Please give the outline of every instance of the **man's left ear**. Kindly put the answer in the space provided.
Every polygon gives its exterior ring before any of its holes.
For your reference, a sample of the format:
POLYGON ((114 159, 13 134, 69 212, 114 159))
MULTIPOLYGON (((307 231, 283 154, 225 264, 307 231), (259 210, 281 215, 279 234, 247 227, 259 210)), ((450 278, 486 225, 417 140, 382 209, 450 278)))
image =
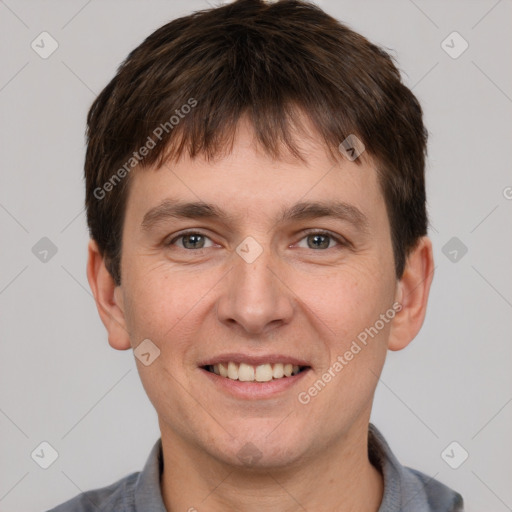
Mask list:
POLYGON ((424 321, 430 289, 434 271, 432 244, 429 238, 425 236, 419 239, 417 244, 407 257, 405 268, 402 277, 397 283, 397 288, 394 300, 399 303, 402 309, 395 315, 389 337, 388 348, 394 351, 403 349, 412 341, 419 331, 424 321))

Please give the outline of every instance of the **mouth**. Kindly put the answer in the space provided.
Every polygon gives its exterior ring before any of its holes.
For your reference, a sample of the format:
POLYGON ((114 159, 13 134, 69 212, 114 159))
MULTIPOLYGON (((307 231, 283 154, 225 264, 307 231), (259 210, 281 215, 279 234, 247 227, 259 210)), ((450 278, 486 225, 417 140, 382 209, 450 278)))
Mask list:
POLYGON ((252 382, 261 383, 291 378, 312 368, 306 365, 299 365, 288 362, 253 364, 231 361, 226 361, 213 364, 209 364, 201 366, 202 369, 226 379, 243 382, 252 382))
POLYGON ((199 362, 198 367, 203 376, 214 386, 212 387, 224 395, 243 401, 268 400, 272 399, 281 400, 288 400, 293 399, 292 390, 297 387, 313 369, 309 362, 289 355, 281 354, 269 354, 230 353, 216 356, 199 362))

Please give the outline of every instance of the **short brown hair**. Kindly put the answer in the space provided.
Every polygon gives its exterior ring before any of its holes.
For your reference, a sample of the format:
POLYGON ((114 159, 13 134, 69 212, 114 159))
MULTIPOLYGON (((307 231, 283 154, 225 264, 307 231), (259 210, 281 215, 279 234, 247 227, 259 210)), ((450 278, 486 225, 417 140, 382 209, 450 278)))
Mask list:
POLYGON ((87 119, 87 148, 85 166, 87 220, 91 236, 95 241, 116 284, 121 284, 120 272, 122 229, 132 167, 143 168, 177 158, 186 151, 192 157, 203 153, 209 159, 232 145, 237 123, 245 114, 250 119, 259 143, 271 156, 278 157, 281 144, 301 159, 301 154, 291 133, 299 112, 307 116, 333 156, 340 157, 339 144, 352 133, 364 143, 367 152, 375 162, 389 217, 397 277, 401 278, 408 253, 427 232, 427 219, 424 175, 427 135, 422 119, 422 110, 415 96, 403 83, 390 55, 316 6, 302 0, 281 0, 271 4, 261 0, 239 0, 221 7, 200 11, 172 21, 158 29, 128 55, 115 76, 92 104, 87 119))

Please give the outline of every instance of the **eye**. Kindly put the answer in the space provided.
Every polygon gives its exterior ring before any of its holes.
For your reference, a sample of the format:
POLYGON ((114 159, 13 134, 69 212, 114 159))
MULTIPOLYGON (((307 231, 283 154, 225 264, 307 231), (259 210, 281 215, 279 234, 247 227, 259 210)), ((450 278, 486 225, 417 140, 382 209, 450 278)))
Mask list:
POLYGON ((299 247, 307 248, 312 249, 328 249, 333 247, 332 242, 334 242, 339 246, 344 246, 348 244, 341 238, 336 236, 328 232, 322 231, 313 231, 308 233, 301 241, 306 239, 306 246, 302 245, 301 246, 299 241, 299 247))
POLYGON ((178 236, 174 237, 171 241, 165 242, 165 246, 177 245, 179 248, 187 250, 194 250, 203 249, 209 247, 213 245, 211 240, 207 236, 203 234, 198 232, 190 231, 191 232, 182 233, 178 236), (211 243, 208 246, 208 240, 211 243), (180 244, 175 242, 180 241, 180 244))
MULTIPOLYGON (((324 250, 339 246, 347 246, 348 242, 341 237, 337 236, 325 231, 310 231, 300 240, 298 247, 317 250, 319 249, 324 250), (306 241, 304 246, 303 241, 306 241)), ((165 247, 175 246, 185 250, 199 250, 215 246, 210 238, 201 232, 193 231, 184 232, 164 243, 165 247)))

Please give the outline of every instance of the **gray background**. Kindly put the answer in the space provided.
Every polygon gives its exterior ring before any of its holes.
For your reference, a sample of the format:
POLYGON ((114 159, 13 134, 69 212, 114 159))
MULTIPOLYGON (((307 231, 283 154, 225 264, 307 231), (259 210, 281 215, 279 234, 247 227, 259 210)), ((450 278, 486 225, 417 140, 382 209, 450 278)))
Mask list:
MULTIPOLYGON (((83 206, 84 119, 91 102, 112 77, 123 58, 153 30, 174 18, 208 6, 207 0, 167 1, 34 1, 0 0, 1 67, 0 71, 1 147, 0 218, 2 246, 0 257, 0 511, 42 511, 87 489, 104 486, 142 467, 158 433, 156 415, 141 386, 131 351, 119 352, 110 349, 85 277, 87 235, 83 206), (60 454, 54 464, 44 471, 30 456, 43 440, 49 442, 60 454), (42 31, 48 31, 60 46, 48 59, 42 59, 30 46, 42 31), (31 250, 42 237, 50 238, 58 252, 43 263, 31 250)), ((435 248, 436 270, 426 323, 418 338, 404 351, 390 354, 377 390, 373 418, 402 462, 437 478, 463 494, 468 511, 512 511, 512 346, 510 335, 512 314, 512 177, 509 157, 512 138, 511 4, 510 0, 452 1, 403 0, 372 2, 319 0, 322 7, 375 42, 392 49, 405 80, 422 102, 430 134, 428 184, 431 233, 435 248), (453 470, 440 455, 455 440, 470 454, 467 461, 453 470), (441 43, 455 30, 469 43, 469 48, 456 59, 447 54, 441 43), (443 247, 454 236, 460 245, 443 247), (461 242, 468 248, 462 257, 461 242)), ((453 53, 462 47, 460 39, 446 41, 453 53)), ((460 459, 460 448, 450 453, 452 464, 460 459)))

